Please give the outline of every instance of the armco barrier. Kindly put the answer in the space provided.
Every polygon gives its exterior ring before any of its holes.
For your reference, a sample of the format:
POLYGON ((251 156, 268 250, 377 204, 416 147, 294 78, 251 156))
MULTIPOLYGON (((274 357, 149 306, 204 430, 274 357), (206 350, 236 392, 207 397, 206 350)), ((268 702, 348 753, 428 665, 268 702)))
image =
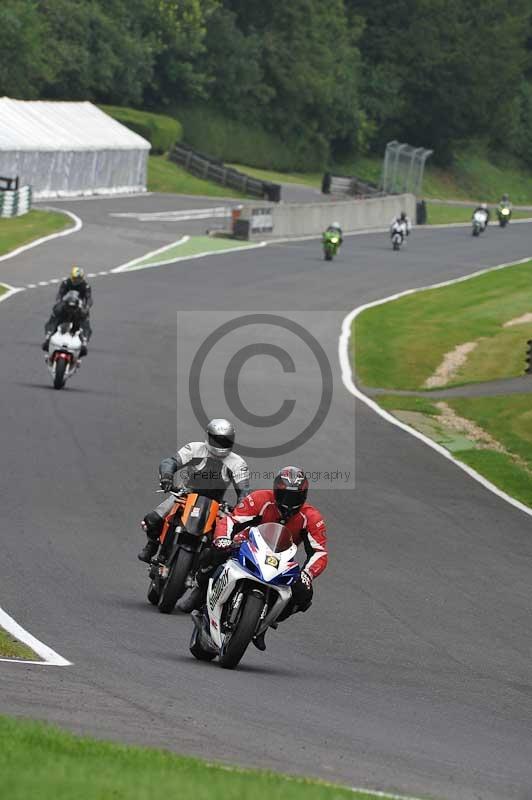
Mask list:
POLYGON ((20 216, 26 213, 31 209, 32 203, 32 190, 31 186, 23 186, 17 189, 10 189, 8 190, 0 189, 0 217, 11 217, 20 216))
POLYGON ((245 194, 273 202, 279 202, 281 198, 281 185, 253 178, 231 167, 227 167, 220 161, 195 151, 186 145, 176 144, 169 155, 169 159, 182 166, 189 172, 197 177, 212 181, 224 186, 232 188, 245 194))
POLYGON ((256 239, 268 237, 282 237, 316 235, 321 233, 334 221, 340 224, 344 232, 385 228, 404 210, 411 219, 415 220, 416 200, 414 195, 406 194, 367 199, 321 203, 289 204, 262 206, 248 204, 242 208, 239 219, 241 223, 245 222, 249 225, 240 224, 238 233, 243 238, 256 239))

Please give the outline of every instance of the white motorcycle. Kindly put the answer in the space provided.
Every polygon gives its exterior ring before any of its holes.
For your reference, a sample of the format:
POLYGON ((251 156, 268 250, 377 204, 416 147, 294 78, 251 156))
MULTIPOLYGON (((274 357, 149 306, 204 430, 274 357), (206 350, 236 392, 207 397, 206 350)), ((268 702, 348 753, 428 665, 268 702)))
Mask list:
POLYGON ((72 332, 73 324, 69 322, 60 324, 54 334, 50 337, 48 353, 45 357, 45 361, 52 376, 54 388, 59 389, 63 388, 67 379, 75 373, 80 365, 80 354, 82 346, 82 342, 78 331, 72 332))
POLYGON ((392 227, 391 232, 391 236, 392 246, 394 251, 398 251, 402 245, 405 237, 406 230, 405 226, 397 222, 395 222, 392 227))
POLYGON ((237 666, 254 636, 261 634, 274 624, 291 599, 292 594, 291 585, 299 578, 300 568, 294 558, 298 550, 287 527, 277 523, 264 523, 250 529, 248 537, 240 546, 238 551, 213 575, 209 582, 206 605, 201 611, 193 612, 194 629, 190 644, 190 651, 197 660, 211 661, 218 656, 221 667, 231 669, 237 666))
POLYGON ((479 209, 474 212, 472 222, 472 235, 477 237, 486 229, 487 225, 487 212, 479 209))

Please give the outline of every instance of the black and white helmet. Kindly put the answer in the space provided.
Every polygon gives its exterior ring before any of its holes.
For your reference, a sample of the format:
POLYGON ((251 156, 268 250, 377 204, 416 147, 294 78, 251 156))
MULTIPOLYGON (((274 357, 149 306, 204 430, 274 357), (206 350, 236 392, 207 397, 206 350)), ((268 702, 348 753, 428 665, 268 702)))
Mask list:
POLYGON ((211 455, 220 458, 224 458, 230 454, 233 448, 235 439, 235 430, 233 424, 225 419, 212 419, 209 423, 206 429, 206 438, 205 443, 211 455))

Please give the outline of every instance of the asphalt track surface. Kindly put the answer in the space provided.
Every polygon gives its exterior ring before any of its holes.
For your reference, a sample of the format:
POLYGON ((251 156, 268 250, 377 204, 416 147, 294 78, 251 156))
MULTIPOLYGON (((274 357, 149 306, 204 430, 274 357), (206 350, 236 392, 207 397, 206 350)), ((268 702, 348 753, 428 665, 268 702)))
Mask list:
MULTIPOLYGON (((386 235, 347 237, 339 259, 325 265, 316 241, 290 243, 94 280, 93 338, 90 355, 64 392, 52 391, 39 347, 44 319, 53 300, 52 286, 22 292, 0 306, 1 431, 3 520, 0 567, 1 605, 25 628, 74 663, 65 668, 1 664, 1 712, 50 720, 74 730, 123 741, 168 747, 179 752, 426 797, 464 800, 532 797, 531 538, 530 519, 486 490, 428 447, 356 404, 356 491, 315 491, 312 497, 329 522, 331 566, 317 582, 314 607, 270 634, 265 655, 251 648, 236 672, 196 662, 188 655, 189 618, 161 615, 145 602, 146 572, 134 557, 142 542, 137 522, 157 499, 152 493, 158 460, 176 444, 176 374, 176 309, 331 310, 339 324, 322 330, 322 340, 339 384, 336 344, 342 318, 355 306, 412 287, 440 281, 532 254, 531 227, 520 225, 473 240, 466 229, 418 230, 401 253, 392 253, 386 235)), ((154 198, 64 203, 85 220, 82 232, 45 245, 0 265, 0 279, 16 285, 63 275, 74 259, 94 271, 115 266, 180 236, 181 228, 157 224, 133 225, 108 214, 140 205, 157 210, 164 201, 154 198)), ((339 460, 350 460, 353 398, 344 390, 335 395, 332 413, 336 432, 327 444, 339 460)), ((324 467, 324 445, 319 436, 310 446, 307 469, 324 467)), ((249 401, 262 408, 266 377, 247 387, 249 401)), ((300 397, 317 391, 306 374, 293 375, 300 397)), ((193 434, 199 429, 188 409, 181 409, 193 434)))

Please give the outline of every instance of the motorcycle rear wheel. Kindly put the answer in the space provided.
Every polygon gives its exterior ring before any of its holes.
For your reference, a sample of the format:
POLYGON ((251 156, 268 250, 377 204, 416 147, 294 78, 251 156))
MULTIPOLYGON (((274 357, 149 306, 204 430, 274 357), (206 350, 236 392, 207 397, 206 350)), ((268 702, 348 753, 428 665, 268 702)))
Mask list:
POLYGON ((235 629, 225 645, 219 658, 219 662, 222 667, 228 669, 232 669, 237 666, 244 654, 252 639, 264 607, 264 599, 254 594, 248 594, 245 598, 239 620, 235 629))
POLYGON ((62 388, 65 384, 65 380, 66 362, 63 358, 57 360, 55 367, 54 380, 54 388, 58 390, 62 388))
POLYGON ((194 553, 192 553, 180 548, 164 585, 159 601, 159 612, 169 614, 173 611, 178 599, 182 596, 186 588, 186 580, 188 575, 191 570, 194 557, 194 553))

